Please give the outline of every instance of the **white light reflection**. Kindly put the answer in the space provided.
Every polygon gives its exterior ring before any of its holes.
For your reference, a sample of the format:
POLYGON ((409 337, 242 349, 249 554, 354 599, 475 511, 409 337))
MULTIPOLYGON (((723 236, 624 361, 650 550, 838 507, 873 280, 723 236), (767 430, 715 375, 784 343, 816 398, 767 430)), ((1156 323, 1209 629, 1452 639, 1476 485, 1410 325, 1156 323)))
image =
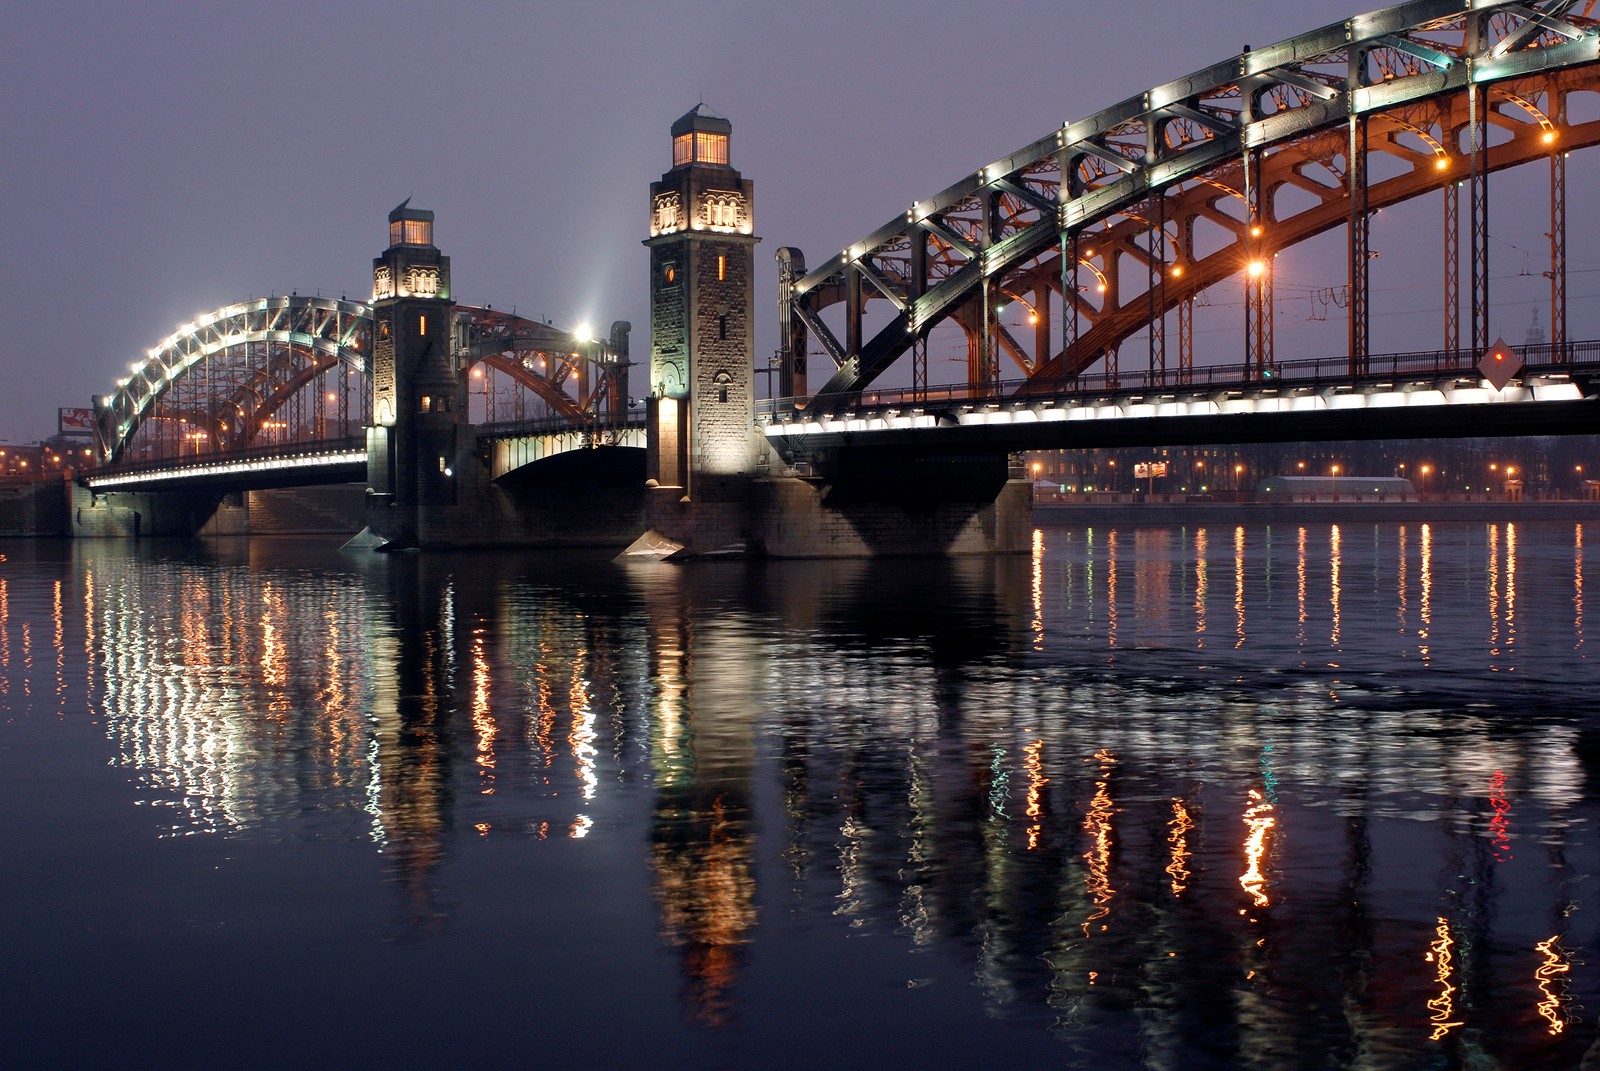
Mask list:
POLYGON ((1584 548, 1583 543, 1583 524, 1575 524, 1574 545, 1573 593, 1575 649, 1581 648, 1584 642, 1583 631, 1584 604, 1583 593, 1584 548))
POLYGON ((1430 643, 1432 618, 1432 554, 1433 530, 1431 525, 1426 523, 1421 526, 1419 579, 1420 591, 1418 646, 1419 655, 1424 663, 1429 662, 1431 657, 1430 643))
POLYGON ((1330 600, 1331 620, 1330 643, 1336 652, 1340 649, 1342 638, 1342 620, 1341 611, 1342 593, 1341 580, 1342 558, 1342 534, 1339 525, 1332 525, 1330 535, 1330 600))
POLYGON ((1297 530, 1297 647, 1303 653, 1306 641, 1306 627, 1308 615, 1307 584, 1307 529, 1302 526, 1297 530))
POLYGON ((598 737, 594 729, 595 715, 592 709, 588 682, 584 675, 587 651, 580 650, 574 658, 569 689, 569 707, 573 719, 568 741, 575 764, 575 773, 581 784, 581 795, 585 801, 592 801, 596 795, 598 783, 596 768, 597 749, 593 742, 598 737))
POLYGON ((1117 573, 1118 532, 1114 529, 1108 534, 1107 545, 1107 561, 1106 580, 1108 615, 1107 624, 1108 646, 1114 648, 1118 646, 1118 608, 1117 573))
POLYGON ((1243 648, 1246 639, 1245 630, 1245 528, 1241 525, 1235 527, 1234 540, 1234 577, 1235 581, 1234 606, 1236 621, 1236 638, 1235 649, 1243 648))
MULTIPOLYGON (((1490 524, 1487 529, 1488 550, 1486 591, 1490 628, 1488 640, 1489 653, 1492 657, 1500 655, 1501 627, 1501 607, 1500 556, 1499 552, 1500 530, 1498 525, 1490 524)), ((1490 671, 1498 671, 1498 666, 1491 662, 1490 671)))
POLYGON ((476 742, 476 755, 481 786, 480 794, 493 796, 496 763, 495 746, 498 728, 491 714, 491 692, 492 680, 485 650, 485 628, 480 626, 473 630, 472 650, 473 682, 471 701, 471 716, 476 742))
POLYGON ((1043 575, 1044 535, 1042 529, 1035 528, 1032 535, 1032 562, 1031 579, 1033 650, 1043 651, 1044 628, 1043 613, 1043 575))

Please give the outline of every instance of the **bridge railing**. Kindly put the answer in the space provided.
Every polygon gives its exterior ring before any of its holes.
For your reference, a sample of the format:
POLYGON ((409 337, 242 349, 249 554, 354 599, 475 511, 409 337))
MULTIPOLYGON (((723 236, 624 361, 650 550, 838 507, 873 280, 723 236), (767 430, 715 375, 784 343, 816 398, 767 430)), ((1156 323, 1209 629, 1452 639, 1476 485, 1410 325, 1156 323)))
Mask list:
POLYGON ((263 445, 223 451, 203 452, 188 456, 168 457, 132 463, 122 462, 94 470, 92 474, 126 476, 204 467, 220 464, 314 457, 326 454, 346 453, 367 448, 364 434, 359 434, 311 441, 263 445))
POLYGON ((600 432, 641 427, 647 423, 647 412, 642 408, 620 414, 577 418, 560 416, 518 421, 503 421, 478 425, 478 440, 531 435, 556 434, 567 432, 600 432))
MULTIPOLYGON (((1052 380, 1008 380, 985 386, 956 385, 864 391, 858 396, 830 398, 781 398, 758 401, 757 417, 782 420, 801 412, 838 415, 854 411, 974 403, 1050 401, 1140 396, 1155 393, 1195 393, 1287 387, 1316 390, 1406 379, 1474 374, 1481 355, 1473 350, 1437 350, 1369 354, 1353 372, 1349 356, 1314 358, 1280 362, 1258 375, 1239 365, 1214 365, 1155 373, 1146 369, 1088 374, 1052 380)), ((1511 346, 1524 362, 1518 376, 1600 370, 1600 340, 1569 342, 1560 347, 1547 343, 1511 346)))

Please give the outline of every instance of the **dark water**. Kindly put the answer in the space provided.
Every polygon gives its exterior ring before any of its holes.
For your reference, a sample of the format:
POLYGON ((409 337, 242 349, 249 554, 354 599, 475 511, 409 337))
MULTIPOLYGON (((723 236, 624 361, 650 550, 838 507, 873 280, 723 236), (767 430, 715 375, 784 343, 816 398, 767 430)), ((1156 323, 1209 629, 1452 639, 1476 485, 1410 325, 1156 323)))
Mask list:
POLYGON ((633 567, 552 555, 345 557, 329 544, 0 544, 0 1063, 7 1067, 590 1067, 1577 1068, 1596 1039, 1600 677, 1586 634, 1585 573, 1600 561, 1581 525, 1369 525, 1042 530, 1031 557, 982 561, 633 567))

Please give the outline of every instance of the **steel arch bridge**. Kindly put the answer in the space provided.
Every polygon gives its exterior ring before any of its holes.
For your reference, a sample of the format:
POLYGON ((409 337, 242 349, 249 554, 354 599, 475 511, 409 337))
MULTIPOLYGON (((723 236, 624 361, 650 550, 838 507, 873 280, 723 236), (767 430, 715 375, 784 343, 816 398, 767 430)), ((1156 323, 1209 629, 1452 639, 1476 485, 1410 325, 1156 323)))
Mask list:
POLYGON ((1197 295, 1225 279, 1240 278, 1246 295, 1244 355, 1233 376, 1244 383, 1273 376, 1273 259, 1278 252, 1338 227, 1348 229, 1349 373, 1361 376, 1368 353, 1368 231, 1374 211, 1434 191, 1444 191, 1443 349, 1467 369, 1487 350, 1489 174, 1518 164, 1548 159, 1551 185, 1551 347, 1557 365, 1566 353, 1566 161, 1568 152, 1600 143, 1600 121, 1568 122, 1568 98, 1600 88, 1600 29, 1593 0, 1413 0, 1240 54, 1063 126, 926 199, 809 272, 799 249, 779 249, 782 393, 796 406, 847 406, 908 353, 912 401, 927 389, 927 333, 938 323, 954 321, 965 334, 968 397, 1063 390, 1096 365, 1102 382, 1117 382, 1120 350, 1136 333, 1148 335, 1147 384, 1185 384, 1193 378, 1193 308, 1197 295), (807 385, 807 351, 814 341, 831 360, 830 375, 813 393, 807 385), (1027 308, 1030 329, 1020 338, 1000 321, 999 310, 1015 301, 1027 308), (1019 370, 1023 386, 1001 386, 1005 360, 1019 370), (1175 311, 1178 331, 1169 348, 1167 320, 1175 311))
MULTIPOLYGON (((222 307, 178 328, 135 363, 110 397, 96 399, 95 434, 98 459, 105 468, 169 467, 176 463, 199 466, 229 458, 361 448, 363 427, 371 423, 371 351, 374 325, 369 304, 296 295, 258 299, 222 307)), ((627 412, 627 323, 617 322, 608 341, 586 340, 547 324, 488 308, 455 306, 452 313, 455 364, 486 421, 506 431, 530 421, 582 424, 627 412)))

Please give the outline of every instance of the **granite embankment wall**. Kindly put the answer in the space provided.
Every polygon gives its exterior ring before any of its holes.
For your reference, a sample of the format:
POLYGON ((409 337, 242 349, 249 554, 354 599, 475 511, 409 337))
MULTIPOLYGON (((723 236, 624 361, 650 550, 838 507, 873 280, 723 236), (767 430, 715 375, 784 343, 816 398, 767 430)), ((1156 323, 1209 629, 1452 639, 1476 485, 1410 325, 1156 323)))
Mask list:
POLYGON ((18 537, 59 537, 68 534, 68 507, 71 485, 64 480, 51 479, 0 482, 0 535, 18 537))

